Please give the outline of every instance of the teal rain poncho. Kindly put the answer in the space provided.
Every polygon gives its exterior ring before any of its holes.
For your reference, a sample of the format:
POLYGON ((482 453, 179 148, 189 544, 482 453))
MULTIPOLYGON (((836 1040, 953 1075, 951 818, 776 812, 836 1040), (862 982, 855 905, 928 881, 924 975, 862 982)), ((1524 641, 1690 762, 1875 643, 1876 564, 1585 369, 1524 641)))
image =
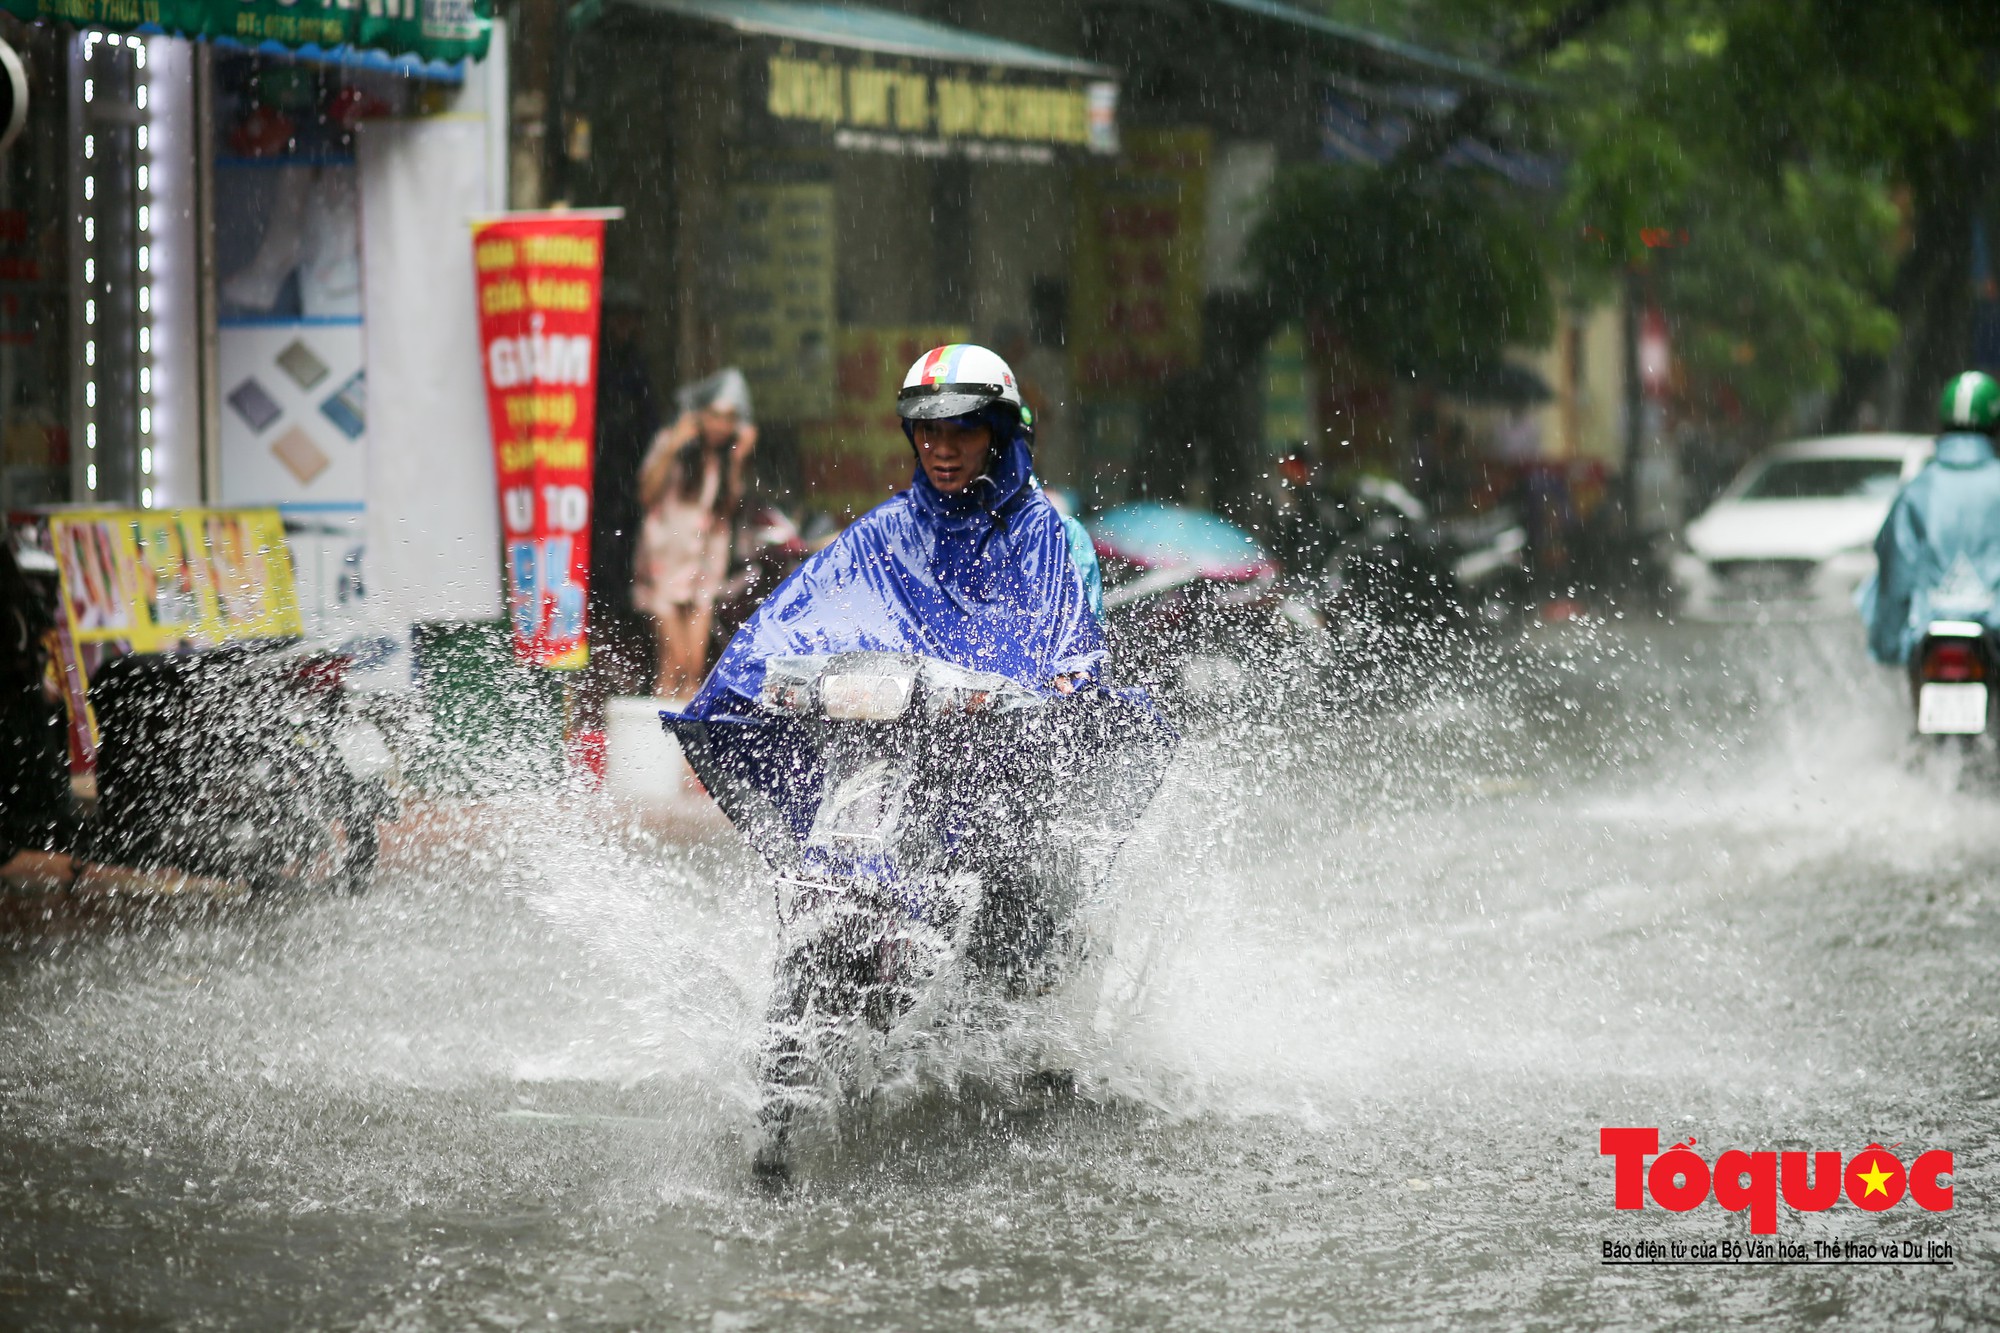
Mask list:
POLYGON ((1878 573, 1863 587, 1857 599, 1866 628, 1870 654, 1885 664, 1904 665, 1932 620, 1976 621, 2000 630, 2000 468, 1991 439, 1980 433, 1952 433, 1939 437, 1935 459, 1901 490, 1875 541, 1878 573))

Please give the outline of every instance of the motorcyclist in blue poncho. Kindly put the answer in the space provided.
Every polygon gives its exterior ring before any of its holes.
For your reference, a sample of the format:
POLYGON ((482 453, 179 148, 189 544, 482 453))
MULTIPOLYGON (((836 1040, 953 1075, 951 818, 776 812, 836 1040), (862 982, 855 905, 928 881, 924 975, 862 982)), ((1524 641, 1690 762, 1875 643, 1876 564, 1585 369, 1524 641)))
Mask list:
POLYGON ((863 516, 777 589, 730 644, 688 712, 711 716, 755 701, 764 663, 770 657, 872 650, 917 652, 1060 691, 1098 677, 1105 647, 1067 526, 1032 478, 1031 422, 1012 372, 996 354, 978 346, 959 344, 936 348, 912 366, 898 403, 918 464, 911 487, 863 516))
POLYGON ((1012 371, 1000 357, 981 346, 954 344, 933 349, 910 368, 897 404, 917 464, 910 487, 861 517, 780 585, 731 641, 699 693, 675 722, 701 722, 721 748, 737 752, 777 806, 797 819, 805 811, 782 787, 793 764, 783 753, 786 739, 757 701, 770 660, 861 651, 916 653, 972 670, 996 673, 1039 692, 1063 694, 1100 687, 1106 653, 1095 555, 1080 525, 1060 514, 1032 477, 1032 418, 1012 371))
POLYGON ((763 1083, 753 1168, 764 1176, 784 1176, 796 1116, 841 1102, 925 994, 957 996, 930 1014, 969 1022, 995 1005, 1053 993, 1089 954, 1085 899, 1102 884, 1120 845, 1158 789, 1176 737, 1142 691, 1108 686, 1089 544, 1034 483, 1029 452, 1033 420, 1010 367, 984 347, 936 347, 910 368, 897 402, 916 466, 910 487, 864 515, 781 584, 734 637, 687 710, 662 715, 707 792, 774 869, 773 896, 779 927, 769 1018, 759 1048, 763 1083))
POLYGON ((1871 655, 1884 664, 1904 665, 1934 619, 1975 621, 2000 630, 2000 469, 1994 446, 1994 432, 2000 428, 2000 384, 1984 373, 1971 372, 1958 376, 1945 388, 1940 407, 1943 428, 1934 457, 1900 492, 1875 541, 1878 572, 1858 596, 1871 655))

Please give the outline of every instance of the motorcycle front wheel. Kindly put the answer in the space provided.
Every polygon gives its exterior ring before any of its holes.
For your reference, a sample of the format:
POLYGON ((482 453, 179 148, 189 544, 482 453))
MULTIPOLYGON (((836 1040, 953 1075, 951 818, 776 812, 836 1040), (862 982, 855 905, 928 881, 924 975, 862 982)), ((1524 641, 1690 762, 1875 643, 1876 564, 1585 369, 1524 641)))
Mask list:
POLYGON ((857 1094, 858 1045, 870 1032, 887 1033, 913 1003, 911 945, 903 936, 902 923, 889 914, 848 909, 802 932, 784 949, 777 964, 760 1069, 763 1094, 759 1110, 753 1169, 760 1176, 782 1178, 789 1172, 789 1136, 799 1117, 809 1110, 838 1105, 857 1094))

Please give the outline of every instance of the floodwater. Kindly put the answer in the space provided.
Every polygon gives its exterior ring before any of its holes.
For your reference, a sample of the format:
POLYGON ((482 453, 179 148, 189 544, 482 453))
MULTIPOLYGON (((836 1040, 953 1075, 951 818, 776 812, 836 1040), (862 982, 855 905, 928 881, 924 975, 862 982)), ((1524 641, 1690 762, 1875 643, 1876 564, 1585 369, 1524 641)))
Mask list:
POLYGON ((589 803, 486 805, 391 855, 376 893, 0 945, 0 1324, 12 1328, 1033 1328, 1989 1326, 2000 1319, 2000 818, 2000 794, 1912 747, 1895 682, 1864 665, 1849 629, 1722 631, 1616 622, 1546 629, 1434 684, 1362 707, 1298 708, 1193 736, 1091 915, 1098 951, 1091 971, 1005 1032, 936 1043, 809 1149, 789 1190, 762 1189, 746 1169, 751 1060, 774 942, 768 900, 752 859, 725 836, 690 845, 651 840, 589 803), (1603 1242, 1747 1240, 1748 1218, 1720 1210, 1614 1212, 1603 1125, 1651 1125, 1709 1155, 1727 1148, 1954 1150, 1956 1208, 1779 1214, 1781 1240, 1949 1241, 1953 1266, 1606 1267, 1603 1242), (1022 1077, 1044 1067, 1074 1072, 1073 1094, 1022 1077))

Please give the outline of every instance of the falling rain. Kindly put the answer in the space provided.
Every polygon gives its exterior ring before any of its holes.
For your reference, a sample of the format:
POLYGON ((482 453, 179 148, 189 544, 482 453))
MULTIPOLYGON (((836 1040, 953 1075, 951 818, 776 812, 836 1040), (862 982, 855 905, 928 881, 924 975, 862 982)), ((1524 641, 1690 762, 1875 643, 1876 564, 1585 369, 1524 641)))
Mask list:
POLYGON ((2000 821, 2000 18, 1939 0, 833 0, 173 0, 142 6, 0 1, 0 1327, 751 1329, 1984 1326, 2000 1320, 1989 1174, 2000 1148, 2000 821))

